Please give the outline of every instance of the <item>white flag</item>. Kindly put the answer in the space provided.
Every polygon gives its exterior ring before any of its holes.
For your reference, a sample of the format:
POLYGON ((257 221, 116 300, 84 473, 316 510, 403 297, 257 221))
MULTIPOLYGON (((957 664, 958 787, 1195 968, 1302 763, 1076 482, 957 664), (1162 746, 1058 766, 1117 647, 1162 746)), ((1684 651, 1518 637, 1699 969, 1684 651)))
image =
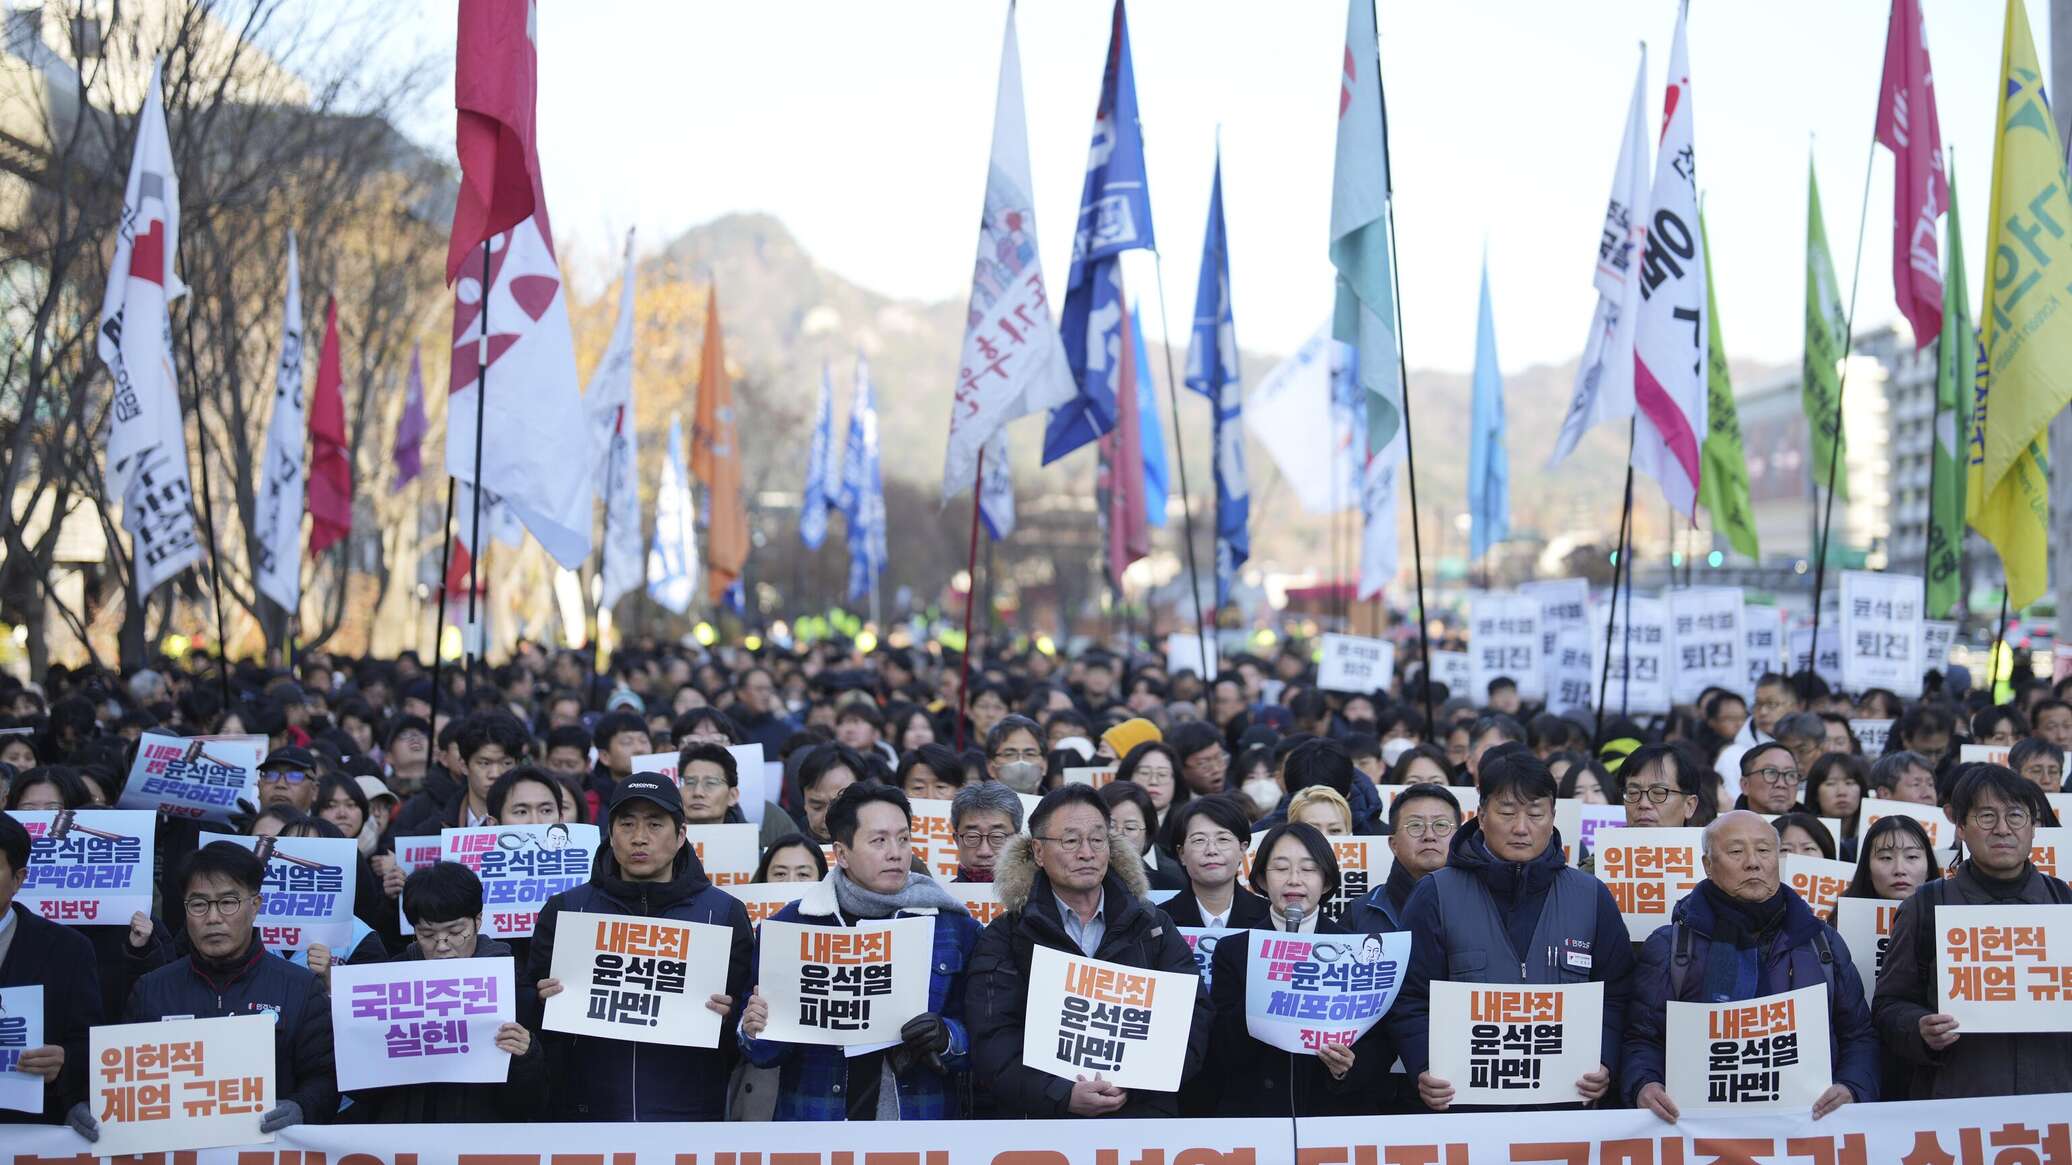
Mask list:
POLYGON ((619 312, 613 335, 582 399, 590 424, 594 484, 604 503, 604 526, 601 607, 611 608, 621 596, 641 586, 644 544, 637 480, 637 438, 633 394, 633 340, 636 278, 633 231, 629 230, 626 240, 619 312))
POLYGON ((281 356, 277 371, 275 399, 267 433, 262 484, 256 503, 254 576, 256 588, 293 617, 299 610, 302 520, 305 508, 307 423, 303 395, 303 324, 300 300, 299 259, 293 231, 287 237, 286 286, 283 314, 281 356))
POLYGON ((1594 278, 1599 300, 1574 387, 1572 402, 1548 465, 1552 469, 1571 453, 1586 431, 1602 422, 1630 417, 1634 414, 1633 361, 1635 326, 1638 318, 1639 286, 1636 271, 1646 233, 1649 203, 1649 145, 1646 138, 1645 92, 1646 54, 1643 46, 1599 243, 1594 278))
POLYGON ((1002 52, 993 141, 965 335, 946 449, 943 494, 945 501, 973 485, 979 453, 1006 423, 1029 413, 1046 412, 1078 394, 1053 316, 1039 258, 1014 10, 1010 5, 1002 52))
POLYGON ((1006 429, 1003 425, 986 447, 979 499, 980 515, 992 540, 997 542, 1007 539, 1014 529, 1016 520, 1014 491, 1006 429))
POLYGON ((1360 497, 1367 455, 1365 430, 1359 390, 1351 375, 1352 348, 1331 338, 1331 322, 1327 320, 1308 340, 1266 374, 1244 401, 1244 428, 1262 444, 1305 513, 1332 513, 1354 508, 1360 497), (1318 436, 1329 433, 1330 456, 1320 456, 1318 436))
POLYGON ((1669 68, 1663 128, 1656 162, 1644 248, 1638 270, 1641 297, 1635 341, 1634 389, 1637 419, 1631 464, 1656 479, 1675 512, 1694 517, 1701 470, 1700 448, 1707 425, 1708 336, 1705 255, 1699 228, 1695 173, 1693 101, 1686 42, 1686 13, 1680 9, 1669 68))
POLYGON ((105 485, 108 501, 121 501, 124 528, 131 534, 136 595, 140 603, 166 581, 201 559, 170 334, 169 303, 186 292, 173 269, 178 243, 178 188, 164 115, 158 69, 155 65, 138 126, 119 230, 102 307, 96 350, 116 380, 106 447, 105 485))
POLYGON ((1383 453, 1374 455, 1367 463, 1361 501, 1363 527, 1360 578, 1358 597, 1364 601, 1379 595, 1396 574, 1399 558, 1397 523, 1399 485, 1404 468, 1401 441, 1392 441, 1383 453))
POLYGON ((699 588, 700 574, 696 542, 695 511, 685 459, 683 431, 680 416, 673 416, 657 500, 656 534, 647 561, 647 591, 656 602, 680 615, 688 612, 699 588))

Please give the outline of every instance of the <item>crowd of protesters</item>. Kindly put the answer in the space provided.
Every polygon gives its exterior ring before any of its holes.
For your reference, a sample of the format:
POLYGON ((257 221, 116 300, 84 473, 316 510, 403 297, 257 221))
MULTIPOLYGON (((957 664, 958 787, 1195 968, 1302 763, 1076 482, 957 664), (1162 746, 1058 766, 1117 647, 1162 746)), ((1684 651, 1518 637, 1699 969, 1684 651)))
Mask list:
POLYGON ((797 650, 654 646, 619 651, 603 675, 586 655, 522 646, 507 664, 432 672, 415 656, 358 662, 311 652, 287 672, 237 663, 226 677, 200 654, 123 674, 53 667, 34 684, 0 677, 0 782, 8 811, 93 809, 118 802, 142 732, 261 734, 269 740, 254 799, 228 828, 160 818, 157 909, 114 925, 59 926, 18 903, 32 841, 14 817, 0 814, 0 986, 43 985, 46 1040, 18 1065, 47 1082, 43 1120, 98 1135, 87 1093, 87 1032, 97 1024, 270 1011, 276 1018, 278 1096, 262 1128, 315 1123, 1350 1114, 1449 1110, 1457 1084, 1431 1072, 1431 983, 1604 983, 1600 1063, 1575 1083, 1586 1104, 1641 1107, 1677 1120, 1664 1069, 1667 1002, 1744 1000, 1825 981, 1833 1078, 1814 1116, 1850 1102, 2072 1091, 2072 1034, 1969 1034, 1935 1007, 1934 911, 1938 905, 2072 903, 2072 889, 2030 862, 2072 743, 2071 682, 2020 681, 1999 704, 1958 669, 1929 675, 1924 698, 1838 693, 1813 675, 1763 675, 1749 699, 1724 689, 1649 721, 1532 706, 1508 680, 1470 696, 1423 683, 1413 660, 1384 692, 1324 692, 1305 646, 1231 658, 1213 678, 1093 646, 1066 659, 1033 650, 966 661, 929 651, 825 643, 797 650), (1246 1031, 1241 944, 1223 945, 1210 988, 1195 994, 1180 1089, 1169 1094, 1052 1076, 1023 1065, 1023 1020, 1033 948, 1049 947, 1135 967, 1194 972, 1179 925, 1413 936, 1402 990, 1386 1020, 1357 1042, 1301 1057, 1273 1054, 1246 1031), (758 881, 801 884, 778 918, 838 927, 899 916, 935 919, 927 1011, 906 1023, 897 1044, 862 1055, 768 1040, 756 937, 743 904, 708 878, 682 827, 747 820, 732 744, 758 743, 784 774, 760 812, 758 881), (508 1081, 339 1092, 327 986, 335 964, 469 957, 512 957, 524 997, 495 1042, 513 1061, 508 1081), (718 1049, 655 1046, 543 1030, 558 915, 568 910, 710 923, 732 931, 718 1049), (589 881, 548 901, 531 939, 484 938, 482 883, 463 865, 397 866, 395 840, 459 826, 595 822, 603 837, 589 881), (1628 826, 1702 827, 1703 880, 1662 929, 1635 944, 1606 886, 1564 854, 1554 815, 1562 799, 1622 806, 1628 826), (356 928, 350 949, 270 955, 253 929, 265 867, 252 852, 211 840, 230 831, 357 839, 356 928), (1879 979, 1864 983, 1838 931, 1779 878, 1787 852, 1855 862, 1849 895, 1902 902, 1879 979), (987 926, 911 858, 912 799, 950 801, 959 882, 993 882, 1004 911, 987 926), (1341 875, 1329 837, 1382 834, 1394 860, 1385 883, 1334 911, 1341 875), (1945 864, 1918 821, 1900 816, 1857 827, 1871 796, 1939 807, 1959 838, 1945 864), (634 757, 676 751, 677 779, 634 772, 634 757), (1877 756, 1858 743, 1851 720, 1891 721, 1877 756), (2008 765, 1958 761, 1967 742, 2009 748, 2008 765), (1066 780, 1067 769, 1116 766, 1103 787, 1066 780))

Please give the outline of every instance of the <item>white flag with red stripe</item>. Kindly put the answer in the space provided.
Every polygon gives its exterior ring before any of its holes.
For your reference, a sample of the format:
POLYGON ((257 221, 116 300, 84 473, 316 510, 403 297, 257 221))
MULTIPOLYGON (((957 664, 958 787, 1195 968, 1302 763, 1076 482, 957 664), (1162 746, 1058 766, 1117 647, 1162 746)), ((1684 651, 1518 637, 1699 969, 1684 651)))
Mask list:
POLYGON ((1701 471, 1700 449, 1707 425, 1707 366, 1709 347, 1704 246, 1698 224, 1693 105, 1686 39, 1686 13, 1680 11, 1669 64, 1663 128, 1658 147, 1640 275, 1641 301, 1635 339, 1634 389, 1637 418, 1631 464, 1656 480, 1676 513, 1694 516, 1701 471))

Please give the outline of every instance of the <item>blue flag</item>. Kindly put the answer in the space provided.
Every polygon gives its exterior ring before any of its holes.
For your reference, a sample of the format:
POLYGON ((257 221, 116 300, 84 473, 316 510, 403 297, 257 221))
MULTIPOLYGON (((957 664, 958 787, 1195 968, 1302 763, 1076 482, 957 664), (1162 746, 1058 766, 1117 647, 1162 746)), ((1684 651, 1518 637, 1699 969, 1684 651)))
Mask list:
POLYGON ((1470 558, 1479 560, 1493 544, 1509 538, 1509 476, 1502 380, 1498 365, 1490 292, 1485 256, 1480 293, 1475 367, 1473 376, 1468 481, 1469 504, 1472 523, 1470 558))
POLYGON ((824 361, 815 425, 811 442, 799 524, 800 537, 807 548, 817 550, 823 543, 827 528, 829 505, 828 492, 832 437, 832 391, 830 370, 824 361))
POLYGON ((690 475, 686 467, 684 437, 680 416, 673 416, 657 499, 655 535, 647 560, 647 591, 656 602, 680 615, 688 612, 694 600, 698 575, 695 523, 696 511, 692 496, 690 475))
POLYGON ((1227 244, 1221 195, 1219 152, 1213 183, 1199 275, 1186 378, 1188 387, 1210 399, 1214 409, 1217 606, 1227 603, 1236 571, 1249 557, 1249 490, 1244 458, 1243 398, 1229 284, 1227 244))
POLYGON ((1106 434, 1116 425, 1116 381, 1120 366, 1122 299, 1118 256, 1125 250, 1155 246, 1124 4, 1116 0, 1112 17, 1111 38, 1091 143, 1060 326, 1067 362, 1079 394, 1050 412, 1042 460, 1047 465, 1106 434))
POLYGON ((1146 515, 1150 526, 1165 528, 1169 491, 1169 469, 1165 452, 1162 425, 1158 410, 1154 378, 1151 374, 1148 351, 1141 324, 1142 317, 1136 305, 1131 304, 1130 321, 1135 361, 1140 436, 1144 473, 1146 515))
POLYGON ((850 559, 848 598, 853 602, 867 595, 883 568, 887 554, 877 415, 874 406, 867 361, 859 355, 844 459, 842 490, 839 507, 847 518, 850 559))

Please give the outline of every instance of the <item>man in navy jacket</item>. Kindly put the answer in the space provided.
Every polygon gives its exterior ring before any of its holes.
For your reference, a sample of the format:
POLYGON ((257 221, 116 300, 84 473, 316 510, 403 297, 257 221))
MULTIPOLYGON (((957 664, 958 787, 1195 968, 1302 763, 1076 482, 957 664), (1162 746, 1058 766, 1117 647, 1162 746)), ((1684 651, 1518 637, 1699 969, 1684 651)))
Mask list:
POLYGON ((41 1115, 0 1108, 0 1123, 56 1123, 86 1095, 89 1028, 103 1021, 103 1011, 93 947, 78 931, 47 921, 15 899, 25 880, 32 842, 24 826, 11 816, 0 814, 0 987, 42 986, 42 1043, 23 1052, 16 1069, 45 1080, 45 1106, 41 1115))

